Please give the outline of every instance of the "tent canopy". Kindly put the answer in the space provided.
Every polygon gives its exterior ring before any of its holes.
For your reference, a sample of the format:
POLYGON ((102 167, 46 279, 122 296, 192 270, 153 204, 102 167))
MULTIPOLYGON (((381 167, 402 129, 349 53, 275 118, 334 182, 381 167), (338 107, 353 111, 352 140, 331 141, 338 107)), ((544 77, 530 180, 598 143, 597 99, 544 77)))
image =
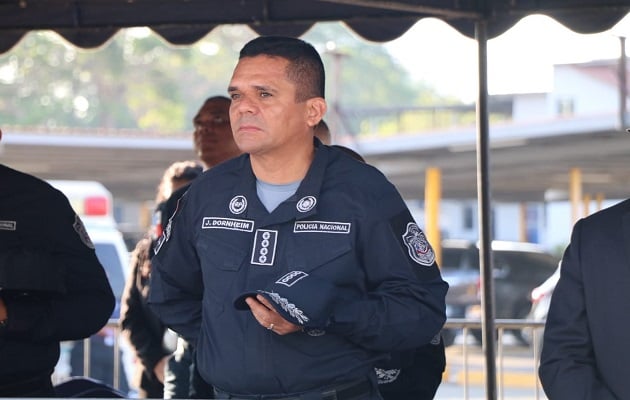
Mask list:
MULTIPOLYGON (((442 19, 464 35, 478 38, 480 73, 479 77, 477 162, 479 195, 482 292, 482 307, 484 343, 491 343, 495 341, 492 302, 491 260, 489 211, 490 207, 489 174, 486 44, 488 39, 498 36, 528 14, 545 14, 578 33, 595 33, 610 29, 630 11, 630 0, 400 0, 396 1, 374 0, 0 0, 0 53, 9 50, 30 30, 51 29, 78 47, 95 47, 103 44, 121 28, 147 26, 173 44, 191 44, 200 39, 220 24, 246 24, 259 34, 276 34, 301 37, 314 23, 321 21, 342 21, 359 35, 368 40, 383 42, 397 38, 423 17, 436 17, 442 19)), ((486 388, 488 399, 497 399, 494 346, 486 344, 486 388)))
POLYGON ((9 50, 30 30, 52 29, 77 47, 90 48, 102 45, 121 28, 147 26, 173 44, 185 45, 194 43, 220 24, 246 24, 259 34, 302 35, 315 23, 321 21, 342 21, 360 36, 370 41, 385 42, 399 37, 419 20, 426 17, 440 18, 468 37, 473 37, 475 20, 486 19, 488 38, 498 36, 524 17, 535 13, 550 16, 574 31, 581 33, 594 33, 610 29, 630 11, 629 0, 408 0, 388 1, 366 0, 244 0, 233 1, 214 0, 3 0, 0 4, 0 53, 9 50))

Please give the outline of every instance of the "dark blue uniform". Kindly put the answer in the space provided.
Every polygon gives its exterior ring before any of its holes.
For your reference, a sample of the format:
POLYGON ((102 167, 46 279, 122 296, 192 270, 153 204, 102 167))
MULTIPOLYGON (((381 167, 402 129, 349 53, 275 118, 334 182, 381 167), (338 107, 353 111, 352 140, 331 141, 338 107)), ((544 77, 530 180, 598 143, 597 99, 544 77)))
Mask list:
POLYGON ((165 323, 197 345, 199 369, 205 380, 226 392, 242 394, 284 395, 316 390, 349 381, 368 378, 375 382, 374 364, 393 350, 411 349, 429 343, 445 322, 445 296, 448 286, 441 278, 432 249, 395 189, 377 169, 352 159, 339 150, 319 145, 308 173, 294 195, 282 203, 270 215, 257 197, 256 182, 247 154, 213 168, 195 181, 182 199, 179 209, 162 237, 153 260, 150 302, 165 323), (235 311, 232 302, 244 291, 264 288, 287 272, 304 271, 336 285, 347 300, 335 306, 323 330, 301 332, 280 336, 260 326, 250 312, 235 311))
POLYGON ((114 308, 115 299, 104 270, 97 258, 92 244, 79 217, 73 211, 66 197, 48 184, 34 177, 0 165, 0 294, 7 308, 9 318, 0 331, 0 397, 50 396, 50 377, 59 357, 59 341, 85 338, 98 331, 108 320, 114 308))

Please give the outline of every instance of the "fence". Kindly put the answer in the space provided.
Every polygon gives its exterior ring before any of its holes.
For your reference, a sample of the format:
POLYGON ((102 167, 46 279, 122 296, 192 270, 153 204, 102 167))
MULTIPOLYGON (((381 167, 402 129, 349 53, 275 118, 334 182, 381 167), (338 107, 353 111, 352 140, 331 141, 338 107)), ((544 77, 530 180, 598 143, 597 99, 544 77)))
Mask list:
MULTIPOLYGON (((497 334, 496 354, 497 388, 498 399, 506 399, 506 388, 517 379, 532 389, 531 399, 540 400, 545 398, 543 394, 536 372, 539 363, 542 332, 544 321, 498 319, 495 323, 497 334), (506 331, 521 329, 528 331, 527 337, 531 339, 530 347, 515 346, 506 342, 506 331)), ((456 397, 466 400, 471 398, 471 387, 483 386, 485 382, 485 369, 483 348, 473 341, 469 332, 474 329, 481 329, 481 321, 462 319, 449 319, 444 328, 461 329, 461 333, 457 342, 447 348, 447 369, 444 376, 443 383, 455 383, 462 393, 456 397)), ((114 333, 111 348, 113 355, 113 382, 108 382, 117 389, 124 387, 121 377, 130 376, 129 370, 124 375, 121 351, 122 346, 119 337, 119 328, 117 320, 110 320, 105 328, 114 333)), ((90 339, 74 342, 74 346, 83 342, 83 375, 102 380, 100 376, 94 375, 91 360, 92 347, 90 339)), ((64 378, 57 369, 53 376, 54 382, 62 382, 64 378)))

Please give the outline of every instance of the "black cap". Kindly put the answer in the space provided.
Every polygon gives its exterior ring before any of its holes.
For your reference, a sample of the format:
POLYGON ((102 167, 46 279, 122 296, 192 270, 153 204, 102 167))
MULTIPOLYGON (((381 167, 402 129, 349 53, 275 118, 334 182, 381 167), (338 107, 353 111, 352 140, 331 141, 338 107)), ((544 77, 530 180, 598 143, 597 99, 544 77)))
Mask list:
POLYGON ((302 271, 292 271, 285 274, 264 289, 247 291, 238 296, 233 303, 237 310, 249 310, 249 305, 244 301, 248 297, 255 297, 258 293, 268 299, 278 313, 285 319, 293 324, 309 328, 325 328, 327 324, 337 297, 337 291, 334 285, 317 277, 302 271))

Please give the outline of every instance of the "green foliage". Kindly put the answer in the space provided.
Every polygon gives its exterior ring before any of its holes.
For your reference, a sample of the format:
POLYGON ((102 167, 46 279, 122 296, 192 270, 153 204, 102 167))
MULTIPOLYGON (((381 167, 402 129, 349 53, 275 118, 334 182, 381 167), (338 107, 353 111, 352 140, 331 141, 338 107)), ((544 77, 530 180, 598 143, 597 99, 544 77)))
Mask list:
MULTIPOLYGON (((9 52, 0 55, 0 113, 3 125, 65 127, 88 127, 142 129, 166 134, 192 129, 192 118, 207 96, 224 95, 241 46, 256 35, 248 27, 233 25, 226 25, 215 29, 194 45, 179 47, 168 44, 162 38, 145 28, 121 30, 101 48, 88 50, 76 48, 54 33, 45 31, 31 32, 9 52)), ((424 84, 412 82, 408 72, 396 63, 381 44, 365 42, 339 23, 320 23, 304 35, 304 39, 312 43, 321 52, 327 72, 327 99, 331 107, 349 110, 371 107, 408 107, 432 104, 451 100, 439 98, 433 90, 424 84)), ((431 117, 418 113, 386 116, 376 120, 363 116, 346 115, 345 127, 354 134, 374 130, 382 134, 392 134, 404 129, 415 130, 432 125, 431 117)))

